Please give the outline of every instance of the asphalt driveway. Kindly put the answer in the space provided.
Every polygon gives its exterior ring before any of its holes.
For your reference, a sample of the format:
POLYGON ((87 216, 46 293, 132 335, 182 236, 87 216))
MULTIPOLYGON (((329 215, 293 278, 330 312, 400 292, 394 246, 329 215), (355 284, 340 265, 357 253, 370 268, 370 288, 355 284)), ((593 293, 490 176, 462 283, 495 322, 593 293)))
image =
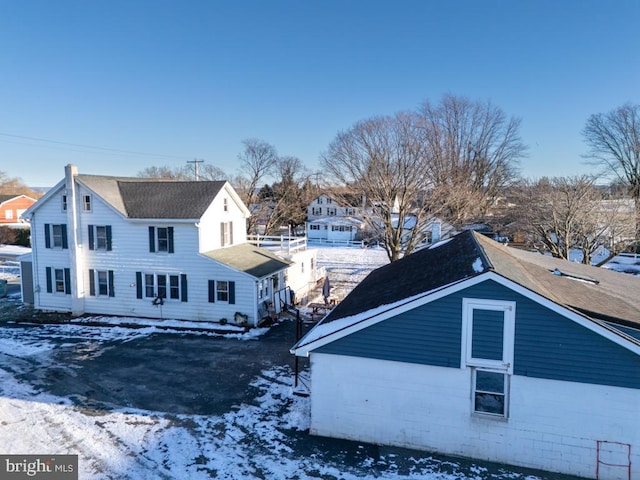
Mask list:
MULTIPOLYGON (((102 409, 133 408, 175 414, 216 415, 222 414, 251 397, 250 383, 265 370, 278 365, 293 365, 294 359, 287 350, 295 343, 295 321, 285 321, 275 325, 261 337, 249 339, 181 333, 159 333, 131 339, 93 342, 83 339, 47 337, 57 344, 45 362, 34 361, 31 365, 22 365, 18 377, 40 391, 71 399, 79 407, 102 409)), ((29 325, 9 325, 8 328, 37 330, 44 327, 29 325)), ((99 329, 107 329, 112 327, 91 327, 99 329)))

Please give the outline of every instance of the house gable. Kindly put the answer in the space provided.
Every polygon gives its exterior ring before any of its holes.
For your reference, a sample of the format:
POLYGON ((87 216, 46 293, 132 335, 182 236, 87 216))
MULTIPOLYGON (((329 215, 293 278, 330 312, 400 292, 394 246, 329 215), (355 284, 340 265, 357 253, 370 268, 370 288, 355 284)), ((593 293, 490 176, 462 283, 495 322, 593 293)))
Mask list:
POLYGON ((494 280, 488 279, 400 313, 318 347, 314 352, 446 367, 460 368, 462 363, 463 334, 462 329, 462 311, 463 299, 475 299, 516 302, 513 375, 546 379, 606 385, 640 389, 640 356, 605 337, 601 334, 494 280))

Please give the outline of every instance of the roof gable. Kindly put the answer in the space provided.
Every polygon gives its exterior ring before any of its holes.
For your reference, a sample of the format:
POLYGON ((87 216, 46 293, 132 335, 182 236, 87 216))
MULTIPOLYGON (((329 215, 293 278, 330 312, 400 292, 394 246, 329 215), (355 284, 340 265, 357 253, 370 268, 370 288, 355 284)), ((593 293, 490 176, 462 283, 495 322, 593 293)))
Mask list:
POLYGON ((611 333, 624 343, 634 339, 622 331, 607 325, 604 321, 636 326, 640 325, 640 279, 604 269, 576 264, 535 253, 520 251, 497 243, 471 231, 467 231, 427 249, 421 250, 372 272, 350 294, 298 343, 297 347, 314 343, 321 338, 326 343, 337 332, 344 334, 365 327, 370 322, 380 321, 418 302, 427 302, 477 281, 481 281, 489 275, 518 291, 578 322, 587 322, 603 336, 611 333), (563 270, 572 275, 553 274, 558 269, 563 270))
POLYGON ((325 322, 352 315, 384 305, 394 303, 421 293, 427 292, 488 270, 489 265, 477 243, 469 232, 458 235, 453 241, 446 240, 429 248, 423 249, 401 259, 379 268, 370 273, 326 318, 325 322))

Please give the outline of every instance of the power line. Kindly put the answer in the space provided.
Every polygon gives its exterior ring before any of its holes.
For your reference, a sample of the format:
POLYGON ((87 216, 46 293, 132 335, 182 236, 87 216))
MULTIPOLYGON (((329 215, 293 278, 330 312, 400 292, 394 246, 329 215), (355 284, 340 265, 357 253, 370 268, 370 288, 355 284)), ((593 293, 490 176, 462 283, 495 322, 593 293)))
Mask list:
MULTIPOLYGON (((0 132, 0 136, 22 139, 41 142, 45 142, 54 144, 74 147, 78 147, 117 153, 124 154, 139 155, 143 156, 168 158, 179 159, 184 159, 184 156, 180 156, 163 154, 158 154, 134 151, 90 145, 73 143, 28 136, 19 135, 4 133, 0 132)), ((16 142, 6 141, 9 143, 18 143, 16 142)))

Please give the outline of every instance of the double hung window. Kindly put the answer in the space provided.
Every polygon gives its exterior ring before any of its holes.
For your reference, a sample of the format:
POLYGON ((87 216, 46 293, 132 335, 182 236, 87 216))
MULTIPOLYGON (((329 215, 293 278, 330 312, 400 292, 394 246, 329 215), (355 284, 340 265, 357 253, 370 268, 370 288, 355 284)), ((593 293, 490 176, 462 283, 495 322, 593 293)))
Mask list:
POLYGON ((498 418, 508 419, 510 377, 513 372, 513 354, 515 319, 515 302, 482 300, 476 299, 463 299, 463 327, 465 331, 465 344, 464 353, 466 366, 470 367, 472 395, 472 411, 475 415, 498 418))

